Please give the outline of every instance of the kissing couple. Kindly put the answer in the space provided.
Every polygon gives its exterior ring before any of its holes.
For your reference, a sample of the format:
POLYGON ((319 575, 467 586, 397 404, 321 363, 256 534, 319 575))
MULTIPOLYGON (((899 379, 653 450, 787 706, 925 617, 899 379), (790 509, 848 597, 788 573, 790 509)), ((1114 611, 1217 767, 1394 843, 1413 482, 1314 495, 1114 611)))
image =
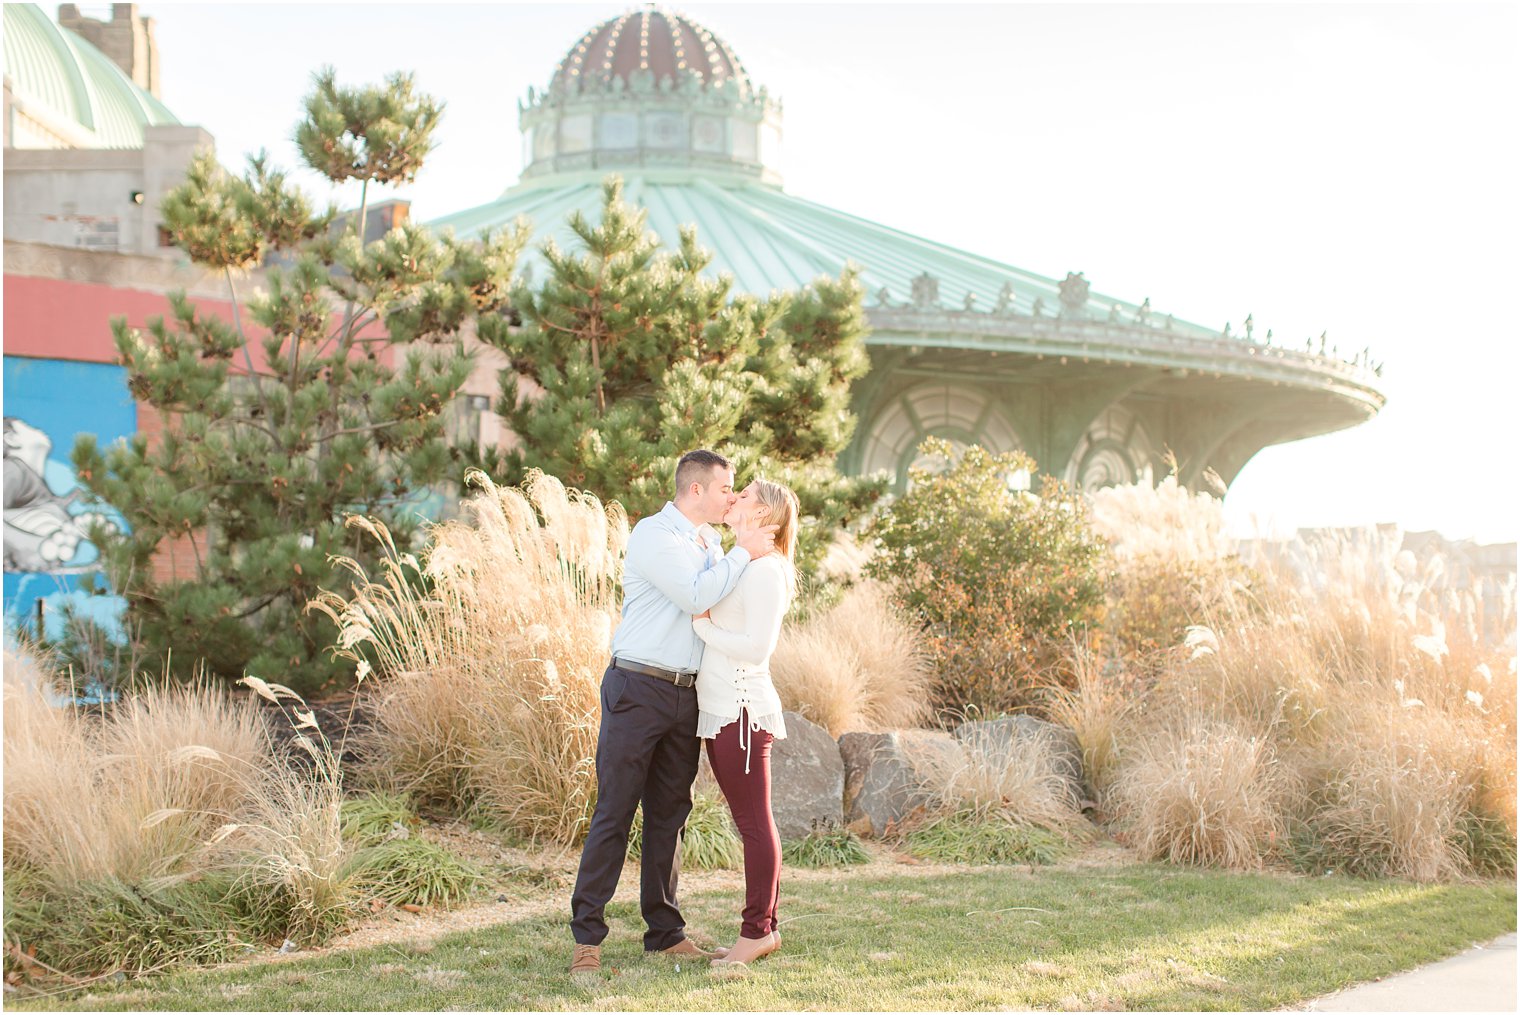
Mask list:
POLYGON ((770 752, 772 741, 786 736, 780 700, 769 676, 769 661, 796 587, 794 555, 799 513, 796 495, 781 485, 760 478, 735 494, 733 465, 723 456, 706 449, 683 454, 674 473, 674 499, 635 525, 628 540, 623 577, 624 603, 600 691, 601 716, 595 760, 598 796, 571 900, 573 937, 572 980, 587 985, 600 979, 600 946, 609 931, 603 915, 621 877, 634 810, 643 805, 640 895, 646 956, 712 960, 715 966, 750 963, 778 949, 777 916, 781 845, 771 809, 770 752), (676 853, 691 808, 702 743, 742 839, 746 889, 740 933, 732 947, 706 952, 687 937, 677 901, 676 853), (724 555, 714 524, 729 525, 737 544, 724 555))

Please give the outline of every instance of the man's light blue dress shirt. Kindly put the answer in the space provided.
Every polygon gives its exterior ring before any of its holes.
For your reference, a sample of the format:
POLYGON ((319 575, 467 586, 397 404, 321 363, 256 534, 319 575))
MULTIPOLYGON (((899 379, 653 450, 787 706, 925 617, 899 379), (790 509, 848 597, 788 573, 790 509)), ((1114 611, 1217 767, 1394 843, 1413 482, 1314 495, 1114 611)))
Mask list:
POLYGON ((701 664, 703 645, 692 628, 692 617, 705 611, 731 592, 750 560, 748 552, 737 546, 725 556, 717 556, 721 547, 716 532, 709 527, 698 528, 669 501, 659 513, 642 518, 629 534, 623 574, 624 601, 621 620, 612 640, 613 656, 670 670, 693 673, 701 664))

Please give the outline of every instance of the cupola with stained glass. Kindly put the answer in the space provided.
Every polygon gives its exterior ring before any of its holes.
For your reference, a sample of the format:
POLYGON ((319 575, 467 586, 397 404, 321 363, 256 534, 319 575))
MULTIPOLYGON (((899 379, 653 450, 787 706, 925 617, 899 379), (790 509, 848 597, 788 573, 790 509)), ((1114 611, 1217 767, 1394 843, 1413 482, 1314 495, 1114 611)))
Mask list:
POLYGON ((575 171, 665 167, 692 167, 711 172, 728 172, 779 184, 778 158, 781 133, 781 106, 761 87, 755 88, 737 55, 721 38, 688 17, 650 4, 599 23, 584 34, 558 64, 546 91, 532 89, 519 108, 524 147, 524 179, 575 171))

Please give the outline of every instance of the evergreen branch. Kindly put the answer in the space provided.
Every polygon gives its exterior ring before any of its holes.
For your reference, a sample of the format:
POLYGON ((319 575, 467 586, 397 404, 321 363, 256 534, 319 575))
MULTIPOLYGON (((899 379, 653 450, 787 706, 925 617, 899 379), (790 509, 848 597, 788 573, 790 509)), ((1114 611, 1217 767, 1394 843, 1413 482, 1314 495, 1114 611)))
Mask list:
POLYGON ((266 416, 270 416, 270 407, 263 386, 262 376, 254 367, 248 341, 241 318, 241 310, 230 265, 223 268, 227 282, 233 309, 233 319, 239 338, 248 374, 254 378, 255 388, 266 416))
POLYGON ((341 436, 373 432, 403 423, 408 421, 400 419, 394 419, 359 427, 353 427, 340 429, 328 434, 320 436, 316 439, 317 445, 341 436))
MULTIPOLYGON (((352 329, 356 333, 371 322, 365 319, 373 314, 373 320, 378 320, 378 313, 371 308, 365 308, 353 322, 352 329)), ((326 337, 316 351, 315 355, 320 357, 331 343, 342 335, 345 325, 341 325, 326 337)), ((349 342, 350 347, 361 342, 388 341, 390 336, 377 336, 366 338, 353 333, 349 342)))
POLYGON ((262 432, 278 443, 279 438, 276 432, 270 427, 260 423, 251 417, 235 416, 228 416, 221 419, 212 419, 211 423, 229 423, 247 425, 262 432))
POLYGON ((259 602, 253 606, 241 612, 229 615, 234 619, 244 619, 264 609, 274 602, 278 597, 284 593, 283 589, 271 593, 266 596, 259 602))

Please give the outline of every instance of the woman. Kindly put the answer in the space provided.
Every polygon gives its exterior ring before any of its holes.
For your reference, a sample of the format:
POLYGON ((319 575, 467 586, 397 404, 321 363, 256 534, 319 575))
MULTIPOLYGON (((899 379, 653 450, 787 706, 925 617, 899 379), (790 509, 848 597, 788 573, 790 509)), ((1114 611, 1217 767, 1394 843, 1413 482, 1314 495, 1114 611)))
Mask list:
POLYGON ((745 520, 757 525, 776 525, 773 552, 749 563, 733 591, 709 611, 694 618, 693 627, 706 646, 696 680, 698 699, 698 736, 706 740, 709 761, 741 835, 745 863, 746 896, 741 933, 733 947, 713 965, 748 963, 774 952, 780 945, 776 919, 780 866, 780 841, 771 810, 770 751, 773 740, 786 737, 781 703, 770 678, 768 664, 777 642, 783 617, 795 593, 794 551, 798 520, 798 500, 789 489, 759 478, 742 492, 723 520, 731 527, 745 520))

